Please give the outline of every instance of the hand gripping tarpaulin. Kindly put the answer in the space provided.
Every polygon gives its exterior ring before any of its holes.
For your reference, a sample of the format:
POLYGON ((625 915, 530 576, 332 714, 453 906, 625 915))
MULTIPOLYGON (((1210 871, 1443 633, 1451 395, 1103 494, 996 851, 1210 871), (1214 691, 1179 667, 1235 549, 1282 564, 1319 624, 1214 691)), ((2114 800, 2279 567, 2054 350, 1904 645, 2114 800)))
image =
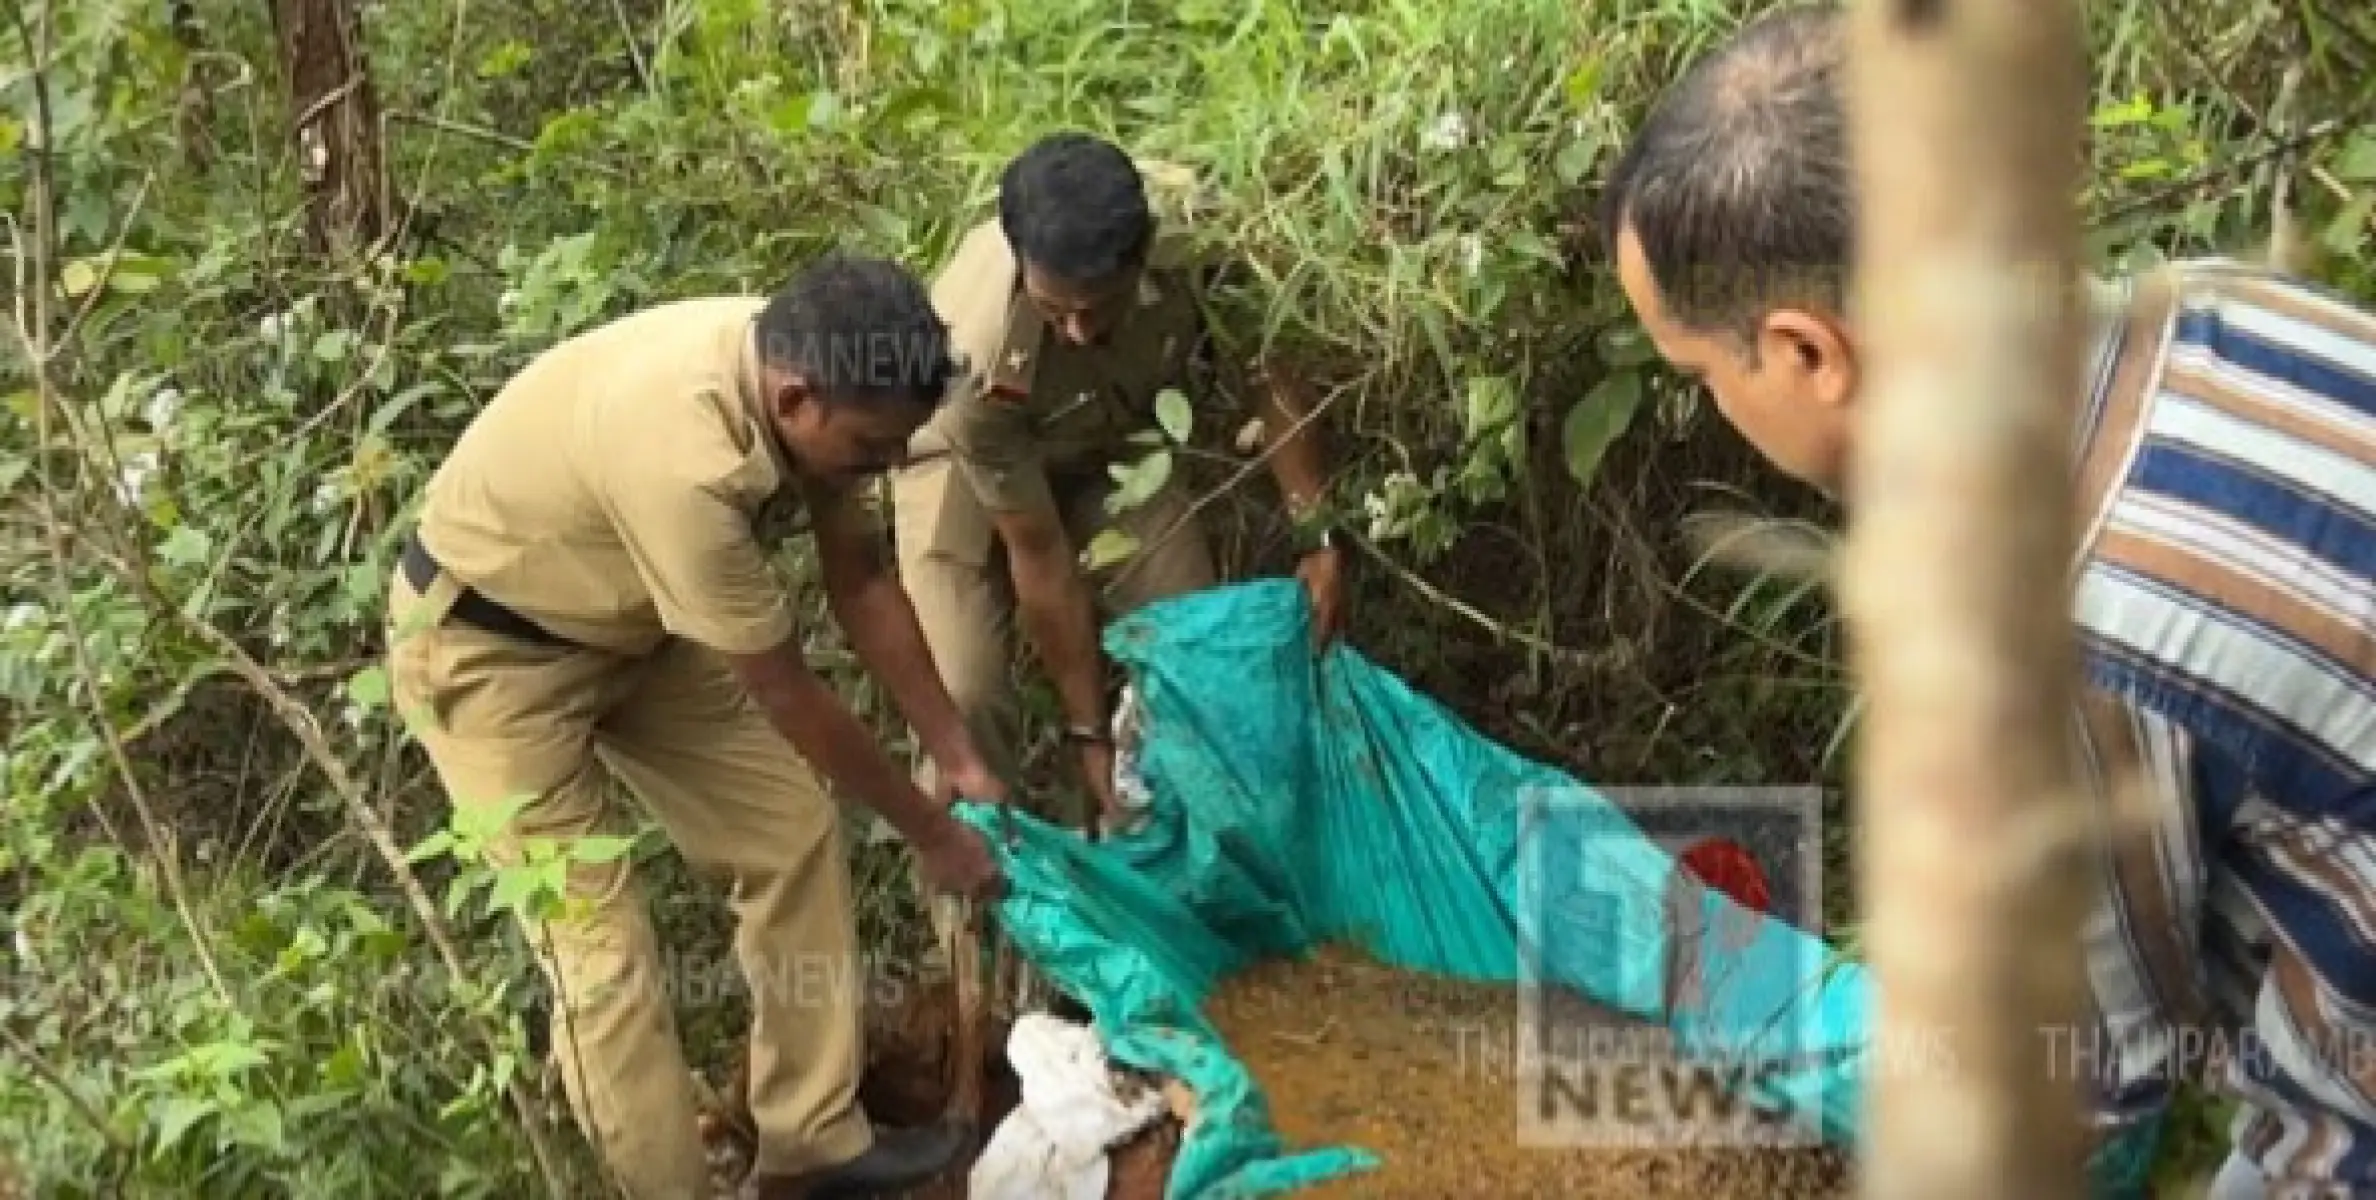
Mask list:
MULTIPOLYGON (((1346 645, 1314 658, 1301 584, 1283 579, 1229 585, 1144 606, 1106 629, 1106 650, 1129 674, 1142 710, 1139 762, 1151 800, 1143 821, 1098 842, 1025 816, 962 803, 959 814, 989 835, 1010 829, 1017 840, 998 850, 1012 887, 996 914, 1009 939, 1049 980, 1088 1007, 1114 1060, 1180 1079, 1197 1095, 1199 1118, 1185 1135, 1168 1194, 1174 1200, 1272 1195, 1376 1165, 1360 1146, 1287 1147, 1275 1133, 1263 1095, 1199 1010, 1220 979, 1253 962, 1344 941, 1396 966, 1474 980, 1560 984, 1608 1008, 1666 1026, 1681 1053, 1742 1066, 1761 1109, 1787 1112, 1832 1143, 1854 1141, 1872 998, 1869 975, 1808 932, 1690 884, 1678 910, 1674 860, 1612 803, 1571 777, 1502 748, 1346 645), (1690 1004, 1675 1003, 1674 970, 1690 959, 1700 984, 1690 1004), (1725 937, 1676 937, 1691 920, 1725 937)), ((2099 1178, 2140 1174, 2139 1147, 2108 1147, 2099 1178)))

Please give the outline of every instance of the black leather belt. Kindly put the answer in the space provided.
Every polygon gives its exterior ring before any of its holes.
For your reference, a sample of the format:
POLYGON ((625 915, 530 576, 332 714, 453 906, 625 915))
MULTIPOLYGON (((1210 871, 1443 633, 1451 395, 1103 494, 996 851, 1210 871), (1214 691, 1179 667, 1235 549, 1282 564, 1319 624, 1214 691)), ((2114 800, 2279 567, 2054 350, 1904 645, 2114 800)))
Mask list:
MULTIPOLYGON (((509 609, 464 586, 448 613, 451 617, 484 631, 537 644, 561 648, 573 648, 577 644, 553 634, 509 609)), ((408 536, 401 552, 401 567, 409 584, 417 591, 426 592, 443 569, 416 536, 408 536)))

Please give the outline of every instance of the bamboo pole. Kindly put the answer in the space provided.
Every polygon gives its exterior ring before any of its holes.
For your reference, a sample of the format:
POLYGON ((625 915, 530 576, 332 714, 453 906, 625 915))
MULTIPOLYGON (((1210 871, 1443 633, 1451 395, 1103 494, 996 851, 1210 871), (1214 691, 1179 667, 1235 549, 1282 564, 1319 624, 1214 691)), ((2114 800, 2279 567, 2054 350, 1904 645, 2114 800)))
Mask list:
POLYGON ((2080 372, 2075 198, 2084 111, 2085 48, 2075 0, 1860 0, 1851 7, 1848 94, 1860 213, 1854 303, 1865 363, 1842 597, 1867 708, 1858 757, 1867 940, 1879 992, 1876 1066, 1870 1081, 1864 1196, 1894 1200, 2050 1200, 2081 1196, 2084 1143, 2067 1034, 2084 993, 2079 944, 2084 814, 2074 793, 2069 731, 2076 672, 2067 583, 2073 530, 2069 459, 2080 372))

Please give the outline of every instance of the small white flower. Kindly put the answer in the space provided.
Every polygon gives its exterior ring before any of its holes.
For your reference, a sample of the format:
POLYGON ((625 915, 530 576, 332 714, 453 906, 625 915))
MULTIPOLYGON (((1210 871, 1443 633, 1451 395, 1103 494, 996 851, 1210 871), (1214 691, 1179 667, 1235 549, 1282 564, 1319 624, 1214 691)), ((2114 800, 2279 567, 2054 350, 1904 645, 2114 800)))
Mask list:
POLYGON ((1464 115, 1457 111, 1447 111, 1439 116, 1422 137, 1422 145, 1431 150, 1447 150, 1456 149, 1467 143, 1468 127, 1464 115))
POLYGON ((42 621, 46 614, 44 609, 39 605, 31 602, 21 602, 8 609, 4 617, 0 617, 0 629, 12 631, 31 627, 42 621))
POLYGON ((178 412, 183 397, 176 388, 168 386, 153 394, 144 410, 144 417, 152 430, 162 432, 170 426, 178 412))
POLYGON ((310 500, 312 511, 318 515, 327 515, 340 504, 343 498, 341 488, 335 482, 325 481, 317 486, 310 500))
POLYGON ((122 464, 117 482, 119 495, 126 504, 139 504, 144 497, 146 484, 158 469, 158 454, 153 450, 144 450, 130 457, 122 464))
POLYGON ((1473 275, 1480 269, 1483 255, 1481 238, 1474 234, 1463 234, 1459 240, 1459 253, 1464 271, 1473 275))
POLYGON ((517 289, 506 289, 498 296, 498 306, 499 312, 508 313, 516 309, 520 302, 521 297, 517 289))

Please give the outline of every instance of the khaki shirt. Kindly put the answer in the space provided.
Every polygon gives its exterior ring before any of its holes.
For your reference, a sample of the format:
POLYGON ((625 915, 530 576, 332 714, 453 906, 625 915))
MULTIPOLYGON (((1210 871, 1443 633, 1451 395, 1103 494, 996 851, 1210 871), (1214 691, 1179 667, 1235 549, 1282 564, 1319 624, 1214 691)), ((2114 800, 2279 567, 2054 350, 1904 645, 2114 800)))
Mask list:
POLYGON ((1197 294, 1202 268, 1177 238, 1160 239, 1140 288, 1136 307, 1104 346, 1076 347, 1065 342, 1031 304, 1020 288, 1020 268, 995 219, 974 227, 933 285, 933 298, 963 365, 947 403, 911 444, 916 455, 952 454, 985 506, 994 512, 1047 511, 1054 502, 1053 488, 1108 481, 1107 465, 1140 452, 1129 443, 1132 433, 1157 428, 1155 398, 1167 388, 1186 388, 1189 368, 1202 336, 1203 320, 1197 294))
POLYGON ((649 652, 672 634, 736 656, 771 650, 793 633, 792 601, 767 552, 800 506, 790 465, 760 407, 760 375, 751 323, 766 301, 735 296, 664 304, 570 339, 539 356, 472 421, 427 486, 418 532, 426 547, 456 578, 564 638, 629 654, 649 652))

